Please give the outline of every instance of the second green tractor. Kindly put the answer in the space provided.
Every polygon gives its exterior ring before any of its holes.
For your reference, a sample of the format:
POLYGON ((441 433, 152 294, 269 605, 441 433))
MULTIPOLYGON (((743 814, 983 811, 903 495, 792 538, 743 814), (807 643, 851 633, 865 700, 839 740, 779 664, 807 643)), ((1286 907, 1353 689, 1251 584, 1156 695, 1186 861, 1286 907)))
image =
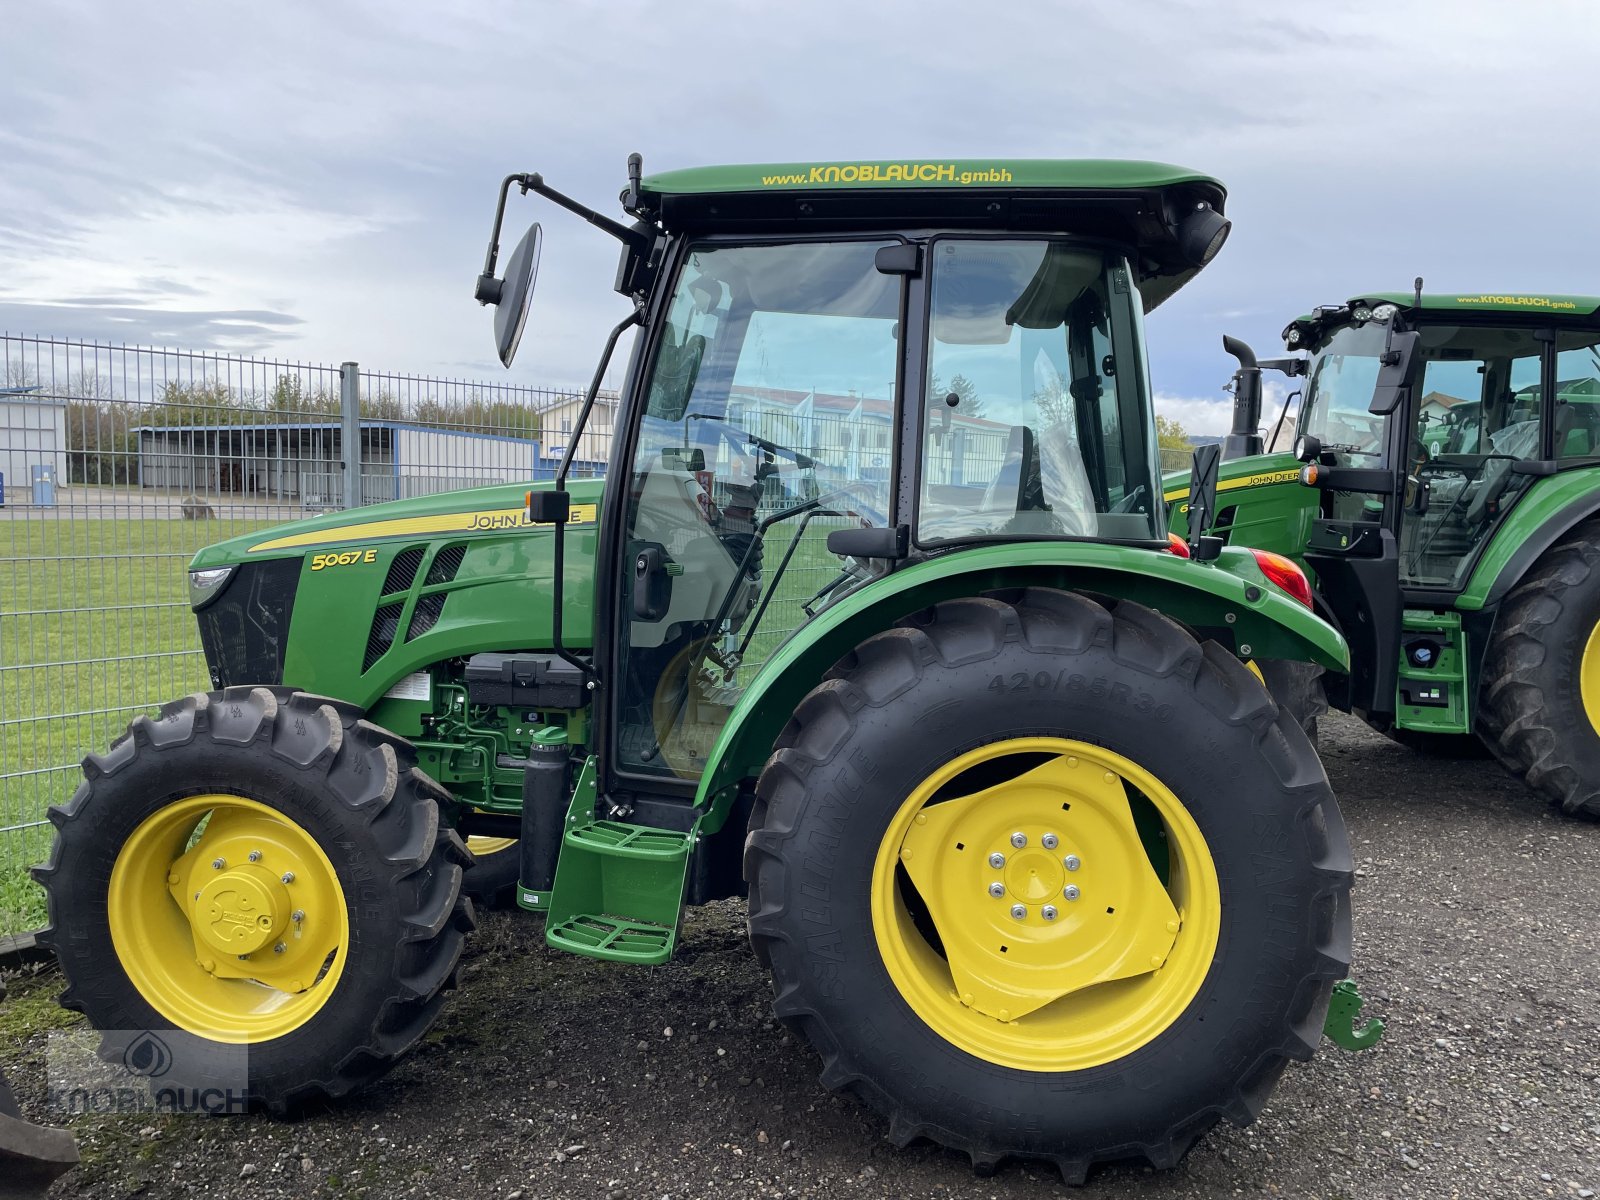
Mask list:
MULTIPOLYGON (((1301 316, 1283 331, 1291 357, 1260 363, 1243 343, 1226 342, 1240 362, 1235 378, 1235 419, 1220 472, 1218 508, 1205 531, 1225 541, 1274 551, 1314 580, 1314 604, 1351 642, 1349 671, 1275 664, 1265 677, 1309 729, 1328 702, 1419 751, 1447 754, 1489 753, 1568 814, 1600 817, 1600 297, 1508 293, 1425 294, 1420 278, 1411 292, 1368 294, 1301 316), (1303 381, 1296 430, 1284 430, 1287 405, 1269 439, 1258 434, 1263 369, 1303 381), (1263 441, 1282 446, 1292 432, 1293 449, 1266 452, 1263 441)), ((1187 529, 1187 473, 1167 476, 1165 497, 1174 529, 1187 529)))

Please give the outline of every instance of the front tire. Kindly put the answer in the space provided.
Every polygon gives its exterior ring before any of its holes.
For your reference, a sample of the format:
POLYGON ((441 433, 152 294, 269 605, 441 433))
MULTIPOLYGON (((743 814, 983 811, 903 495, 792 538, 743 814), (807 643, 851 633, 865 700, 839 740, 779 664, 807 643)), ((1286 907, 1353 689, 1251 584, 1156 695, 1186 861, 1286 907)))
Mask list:
POLYGON ((1341 820, 1319 762, 1301 730, 1233 656, 1145 607, 1040 588, 946 602, 862 643, 801 703, 761 776, 746 854, 752 944, 774 977, 777 1013, 820 1052, 826 1086, 851 1092, 888 1117, 896 1144, 922 1136, 967 1153, 980 1171, 1011 1155, 1052 1160, 1069 1182, 1080 1182, 1095 1162, 1136 1156, 1168 1168, 1219 1118, 1253 1121, 1288 1059, 1308 1059, 1320 1034, 1332 984, 1348 970, 1350 857, 1341 820))
POLYGON ((1504 602, 1485 661, 1480 726, 1485 742, 1504 766, 1560 806, 1565 814, 1600 818, 1600 520, 1590 520, 1540 558, 1504 602))
POLYGON ((60 1003, 83 1013, 106 1035, 100 1053, 111 1059, 127 1055, 142 1031, 164 1030, 183 1043, 164 1082, 190 1087, 236 1086, 237 1046, 247 1046, 247 1101, 281 1113, 313 1100, 343 1096, 389 1070, 434 1022, 473 921, 471 903, 459 895, 466 849, 440 818, 441 789, 416 768, 409 743, 365 721, 353 706, 284 689, 235 687, 169 703, 155 720, 140 716, 106 754, 84 760, 84 780, 68 803, 48 812, 58 830, 49 861, 34 874, 47 891, 50 922, 38 939, 56 952, 67 983, 60 1003))

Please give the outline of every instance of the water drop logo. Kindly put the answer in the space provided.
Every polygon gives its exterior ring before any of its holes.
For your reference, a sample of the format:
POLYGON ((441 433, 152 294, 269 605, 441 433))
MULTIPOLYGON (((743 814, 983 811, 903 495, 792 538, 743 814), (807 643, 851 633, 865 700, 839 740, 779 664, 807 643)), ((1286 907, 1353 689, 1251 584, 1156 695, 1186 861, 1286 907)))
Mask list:
POLYGON ((152 1032, 144 1031, 132 1040, 123 1053, 123 1064, 131 1074, 152 1079, 165 1075, 172 1067, 172 1054, 166 1043, 152 1032))

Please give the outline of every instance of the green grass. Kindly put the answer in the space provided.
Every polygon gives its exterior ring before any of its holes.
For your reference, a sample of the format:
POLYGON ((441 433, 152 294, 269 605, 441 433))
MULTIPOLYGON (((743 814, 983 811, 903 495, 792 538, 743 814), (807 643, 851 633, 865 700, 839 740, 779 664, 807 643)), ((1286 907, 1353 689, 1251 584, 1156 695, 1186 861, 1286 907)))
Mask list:
POLYGON ((47 857, 51 831, 43 822, 48 806, 68 800, 78 781, 77 763, 87 752, 105 749, 133 716, 167 700, 207 686, 205 666, 187 596, 186 562, 200 546, 271 522, 145 518, 111 519, 81 517, 60 509, 58 516, 28 515, 0 520, 0 934, 35 927, 44 920, 42 894, 27 876, 27 868, 47 857))

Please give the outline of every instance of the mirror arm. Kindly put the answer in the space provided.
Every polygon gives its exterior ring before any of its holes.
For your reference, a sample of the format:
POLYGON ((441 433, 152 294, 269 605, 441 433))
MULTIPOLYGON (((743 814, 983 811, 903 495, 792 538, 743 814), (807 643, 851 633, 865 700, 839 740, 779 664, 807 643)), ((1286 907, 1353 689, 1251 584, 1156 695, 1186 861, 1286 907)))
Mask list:
POLYGON ((483 270, 476 282, 475 297, 481 304, 499 304, 502 282, 494 277, 505 210, 510 188, 514 183, 520 185, 524 195, 528 189, 527 177, 520 174, 510 174, 502 181, 494 217, 483 270))
POLYGON ((615 221, 545 184, 539 172, 517 177, 524 191, 531 190, 573 213, 622 242, 637 253, 648 254, 651 247, 651 238, 643 232, 615 221))

